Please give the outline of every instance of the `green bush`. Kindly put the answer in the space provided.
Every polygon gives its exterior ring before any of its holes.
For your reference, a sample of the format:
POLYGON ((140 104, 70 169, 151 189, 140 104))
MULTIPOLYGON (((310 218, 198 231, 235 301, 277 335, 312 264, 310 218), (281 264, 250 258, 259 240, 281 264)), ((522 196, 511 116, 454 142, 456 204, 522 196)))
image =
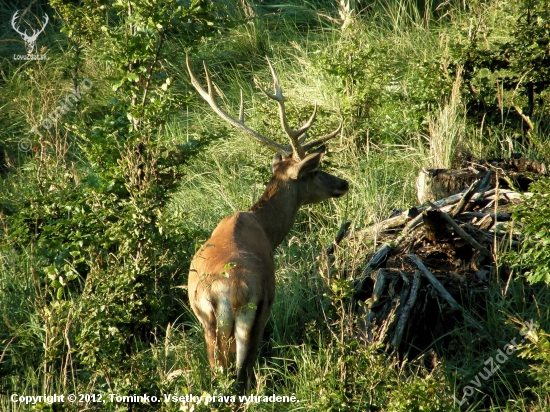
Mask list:
POLYGON ((469 114, 489 124, 494 123, 508 128, 513 132, 530 129, 530 125, 524 125, 523 112, 528 116, 544 114, 543 96, 550 85, 550 57, 547 52, 550 42, 550 30, 547 23, 550 18, 550 5, 548 1, 525 0, 515 3, 503 3, 500 12, 502 21, 511 23, 508 34, 497 33, 490 43, 487 39, 493 34, 486 23, 483 10, 486 6, 481 2, 471 5, 480 12, 476 19, 471 21, 463 43, 456 41, 451 47, 456 62, 463 66, 464 81, 467 86, 466 93, 468 100, 469 114))
MULTIPOLYGON (((139 2, 122 1, 84 2, 79 5, 63 0, 52 0, 51 5, 58 12, 72 47, 73 80, 76 89, 86 75, 82 58, 87 53, 97 54, 109 73, 106 80, 88 81, 89 94, 99 101, 93 117, 80 112, 60 116, 53 128, 41 130, 40 156, 29 160, 29 166, 37 170, 36 179, 15 178, 10 206, 13 210, 6 219, 6 250, 19 251, 32 250, 44 300, 38 305, 44 326, 45 370, 49 380, 69 358, 75 371, 71 377, 81 383, 95 381, 98 388, 123 394, 158 389, 153 373, 155 362, 142 359, 142 352, 162 336, 162 330, 179 316, 175 285, 182 285, 185 266, 194 252, 194 239, 201 233, 183 226, 184 214, 167 216, 163 209, 182 176, 182 166, 219 135, 210 134, 182 145, 166 141, 162 129, 167 119, 189 99, 177 96, 165 59, 181 45, 188 48, 205 36, 212 36, 222 28, 223 21, 210 3, 197 0, 185 7, 175 0, 139 2), (70 161, 79 158, 78 167, 70 161)), ((87 102, 83 99, 76 104, 78 110, 87 102)), ((10 372, 10 365, 2 365, 5 372, 10 372)))
POLYGON ((514 220, 518 224, 522 237, 520 250, 507 253, 507 259, 514 269, 523 274, 530 283, 543 282, 550 285, 550 231, 548 224, 550 217, 550 199, 548 195, 550 192, 550 179, 543 179, 532 184, 530 189, 534 192, 533 198, 527 199, 515 208, 513 215, 514 220))

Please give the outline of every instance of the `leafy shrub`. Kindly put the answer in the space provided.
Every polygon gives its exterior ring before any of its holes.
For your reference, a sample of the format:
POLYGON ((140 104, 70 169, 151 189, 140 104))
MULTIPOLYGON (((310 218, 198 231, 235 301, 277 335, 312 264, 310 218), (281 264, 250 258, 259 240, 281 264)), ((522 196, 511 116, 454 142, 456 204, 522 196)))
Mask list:
POLYGON ((521 249, 517 252, 513 251, 508 253, 507 258, 508 262, 517 270, 524 273, 527 279, 530 283, 543 282, 550 285, 550 231, 548 224, 550 217, 550 179, 543 179, 532 184, 530 190, 534 191, 534 195, 531 199, 527 199, 515 208, 513 215, 514 220, 519 224, 519 228, 523 236, 521 249))
MULTIPOLYGON (((64 115, 54 127, 45 132, 35 162, 38 179, 21 179, 18 189, 25 189, 9 205, 17 211, 6 218, 7 246, 17 251, 32 250, 38 264, 32 269, 40 276, 40 285, 45 291, 44 300, 37 306, 44 325, 44 367, 49 379, 70 360, 74 369, 72 377, 75 381, 95 381, 98 388, 124 394, 155 389, 154 364, 142 358, 142 352, 162 335, 162 330, 179 316, 174 285, 183 284, 181 275, 194 250, 194 240, 200 233, 182 225, 185 214, 167 216, 163 210, 182 174, 181 166, 197 154, 200 147, 221 136, 212 134, 182 145, 166 141, 161 129, 166 121, 187 99, 176 99, 165 61, 176 45, 168 40, 175 37, 188 48, 201 37, 214 35, 224 23, 210 3, 197 0, 184 7, 177 0, 138 2, 123 1, 85 2, 79 5, 63 0, 51 0, 63 23, 63 31, 71 41, 74 58, 73 80, 77 85, 84 63, 82 59, 86 53, 98 53, 110 76, 106 81, 109 89, 100 101, 92 119, 82 113, 64 115), (71 150, 56 151, 61 140, 71 150), (78 167, 68 160, 72 157, 80 160, 78 167)), ((103 87, 98 79, 93 87, 103 87)))
MULTIPOLYGON (((550 3, 543 1, 524 0, 516 4, 512 3, 501 11, 503 20, 514 21, 509 32, 509 39, 487 42, 489 30, 483 21, 483 17, 479 17, 475 24, 470 23, 466 44, 455 43, 452 48, 456 60, 464 69, 464 80, 467 86, 466 94, 469 100, 470 114, 489 123, 499 124, 503 122, 505 126, 517 130, 524 126, 522 116, 524 111, 529 117, 534 114, 537 107, 536 97, 543 95, 550 85, 550 57, 547 52, 550 42, 550 30, 547 23, 550 17, 550 3), (506 97, 503 92, 517 93, 521 98, 514 101, 514 96, 506 97), (503 113, 511 113, 516 115, 508 116, 503 113)), ((544 106, 539 104, 541 110, 544 106)))
POLYGON ((533 377, 539 383, 546 394, 550 394, 550 382, 548 379, 550 372, 550 335, 542 330, 537 330, 535 331, 531 331, 527 336, 529 342, 521 346, 519 356, 526 359, 536 361, 536 363, 530 365, 529 371, 529 375, 533 377))

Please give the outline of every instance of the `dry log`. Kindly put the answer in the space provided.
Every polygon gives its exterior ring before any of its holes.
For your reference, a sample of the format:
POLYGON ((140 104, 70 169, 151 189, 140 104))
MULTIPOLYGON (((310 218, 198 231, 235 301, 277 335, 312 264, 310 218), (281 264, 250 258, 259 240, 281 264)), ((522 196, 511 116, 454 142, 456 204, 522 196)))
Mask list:
POLYGON ((451 215, 452 219, 462 212, 474 194, 479 191, 483 198, 483 195, 489 186, 491 174, 493 173, 489 170, 486 174, 483 179, 477 180, 470 186, 454 209, 452 210, 451 215))
POLYGON ((491 183, 492 171, 488 170, 485 176, 482 180, 478 189, 478 191, 482 196, 483 198, 483 194, 491 187, 491 183))
POLYGON ((380 302, 380 297, 385 287, 386 275, 387 272, 385 268, 381 268, 378 272, 372 296, 372 301, 370 305, 370 309, 372 309, 377 306, 380 302))
MULTIPOLYGON (((453 205, 460 201, 465 193, 459 193, 450 196, 446 198, 432 203, 432 205, 440 209, 453 205)), ((471 201, 473 202, 477 202, 490 196, 495 194, 495 189, 485 191, 484 193, 477 193, 472 196, 471 201)))
POLYGON ((419 174, 416 184, 417 188, 417 198, 421 204, 427 201, 434 201, 462 191, 465 187, 470 185, 472 181, 478 177, 478 174, 466 169, 458 170, 436 169, 423 169, 419 174))
POLYGON ((377 268, 385 259, 388 253, 391 251, 392 247, 386 242, 376 253, 371 259, 363 271, 361 277, 357 283, 355 289, 356 294, 364 289, 366 281, 371 272, 377 268))
POLYGON ((477 190, 480 184, 481 180, 478 179, 468 188, 460 200, 452 210, 449 215, 454 218, 454 217, 462 212, 469 201, 473 195, 477 190))
MULTIPOLYGON (((362 238, 384 231, 384 243, 369 257, 367 265, 353 285, 355 290, 354 301, 356 312, 361 315, 356 323, 365 342, 377 341, 387 343, 398 350, 406 345, 405 352, 414 357, 416 353, 434 345, 434 338, 443 347, 449 343, 445 337, 456 322, 469 324, 486 334, 483 325, 473 317, 471 312, 460 304, 459 296, 468 295, 468 302, 481 303, 487 292, 488 275, 493 264, 491 252, 497 241, 505 240, 512 249, 518 246, 520 238, 502 229, 502 222, 511 219, 510 204, 521 199, 530 198, 531 194, 521 195, 508 188, 501 169, 497 167, 498 173, 494 173, 492 164, 472 166, 471 174, 477 181, 471 180, 464 184, 465 190, 431 203, 427 202, 416 208, 418 215, 413 218, 410 210, 363 229, 355 234, 361 248, 365 247, 362 238), (459 316, 447 316, 451 310, 460 311, 459 316), (441 309, 441 302, 445 302, 446 309, 441 309), (443 232, 430 235, 430 229, 434 232, 443 232), (423 276, 430 282, 422 281, 423 276), (428 233, 423 232, 422 224, 428 233)), ((514 175, 506 170, 504 174, 510 178, 514 175)))
POLYGON ((404 224, 410 219, 416 217, 419 213, 418 208, 411 208, 406 211, 394 217, 387 219, 368 227, 360 232, 360 235, 372 236, 379 233, 393 228, 398 227, 404 224))
POLYGON ((407 224, 403 230, 400 235, 392 244, 386 243, 381 247, 371 259, 363 271, 360 280, 356 283, 355 292, 356 294, 364 289, 367 279, 371 272, 374 270, 383 262, 390 251, 401 243, 406 236, 422 219, 422 214, 420 214, 407 224))
MULTIPOLYGON (((490 217, 495 220, 495 214, 493 213, 477 212, 464 212, 459 216, 467 218, 472 217, 481 218, 490 217)), ((511 214, 507 213, 497 213, 496 216, 496 220, 506 221, 511 219, 511 214)))
POLYGON ((487 215, 483 217, 478 221, 475 224, 475 226, 482 230, 486 230, 490 228, 493 224, 494 220, 495 221, 493 217, 488 214, 487 215))
POLYGON ((400 243, 402 239, 422 221, 422 214, 419 214, 405 226, 403 230, 401 235, 398 237, 399 243, 400 243))
POLYGON ((516 188, 522 191, 527 190, 530 183, 534 180, 536 175, 548 175, 548 170, 546 164, 529 159, 518 157, 510 159, 499 159, 491 161, 480 160, 476 162, 466 162, 470 166, 466 169, 453 170, 441 169, 424 169, 420 172, 416 182, 417 188, 417 199, 422 203, 451 195, 451 194, 460 192, 463 188, 468 186, 484 172, 491 169, 498 171, 498 176, 492 175, 490 178, 490 184, 497 187, 497 179, 503 186, 508 186, 513 189, 516 188))
POLYGON ((430 282, 439 293, 447 302, 454 309, 462 312, 465 318, 470 324, 483 331, 486 329, 470 315, 447 291, 444 287, 430 271, 426 267, 414 254, 408 254, 407 257, 420 269, 422 273, 430 282))
POLYGON ((455 231, 475 249, 489 256, 491 252, 481 245, 472 237, 465 232, 448 214, 444 213, 443 212, 442 216, 448 224, 452 226, 455 231))
POLYGON ((395 347, 395 348, 399 348, 407 321, 409 317, 410 312, 412 308, 415 304, 417 299, 419 289, 421 284, 420 271, 415 271, 414 275, 413 284, 407 301, 402 310, 391 345, 395 347))
MULTIPOLYGON (((357 293, 364 289, 368 276, 384 261, 388 254, 392 249, 400 244, 405 237, 415 226, 421 222, 423 218, 423 214, 420 214, 407 224, 397 239, 390 244, 386 243, 378 250, 368 263, 363 271, 359 280, 355 282, 355 293, 357 293)), ((460 201, 464 194, 462 192, 437 201, 423 208, 419 208, 419 210, 430 208, 443 208, 455 204, 460 201)), ((472 196, 471 201, 476 202, 480 200, 485 196, 492 196, 495 192, 495 188, 482 193, 477 193, 472 196)), ((507 193, 512 191, 506 191, 507 193)))
MULTIPOLYGON (((419 208, 412 208, 404 212, 399 215, 385 220, 361 230, 353 236, 361 238, 366 235, 371 236, 375 233, 394 228, 404 224, 408 219, 415 217, 405 227, 402 233, 406 234, 422 221, 422 217, 421 212, 427 209, 432 209, 437 208, 443 211, 450 211, 454 205, 462 199, 465 193, 459 193, 419 208)), ((484 192, 486 193, 475 193, 469 201, 476 202, 482 199, 484 195, 488 196, 494 194, 494 189, 484 192)))
POLYGON ((383 291, 385 286, 386 276, 387 271, 382 267, 378 272, 372 296, 372 300, 369 306, 369 311, 367 315, 366 327, 367 329, 367 336, 368 342, 372 342, 373 338, 372 329, 373 325, 372 321, 373 321, 376 314, 373 309, 380 304, 380 297, 383 291))
MULTIPOLYGON (((522 200, 525 198, 531 198, 534 194, 529 192, 519 193, 503 189, 500 189, 498 195, 499 199, 503 199, 508 201, 513 200, 522 200)), ((492 194, 492 195, 487 197, 488 200, 494 200, 498 197, 497 196, 496 194, 492 194)))

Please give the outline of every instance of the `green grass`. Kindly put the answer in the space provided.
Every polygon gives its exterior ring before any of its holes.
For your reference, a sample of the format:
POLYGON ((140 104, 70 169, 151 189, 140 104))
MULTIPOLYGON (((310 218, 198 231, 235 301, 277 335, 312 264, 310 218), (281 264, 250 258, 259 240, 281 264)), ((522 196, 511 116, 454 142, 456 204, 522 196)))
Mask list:
MULTIPOLYGON (((505 291, 501 284, 494 285, 484 308, 471 303, 490 335, 481 339, 465 326, 453 330, 449 357, 438 357, 433 368, 428 370, 421 358, 400 364, 379 349, 356 341, 351 328, 354 320, 340 300, 331 295, 329 277, 357 276, 364 266, 365 252, 375 249, 372 240, 344 241, 336 253, 338 264, 331 268, 317 258, 330 243, 342 222, 351 219, 355 230, 386 218, 395 209, 415 205, 415 180, 420 168, 433 164, 431 156, 440 156, 448 165, 458 144, 478 156, 511 153, 522 146, 507 138, 508 130, 489 132, 461 117, 460 105, 449 99, 453 81, 449 44, 478 17, 492 29, 486 40, 507 35, 505 23, 499 17, 507 2, 476 3, 464 11, 462 2, 451 3, 432 15, 413 1, 374 1, 345 29, 322 15, 338 16, 333 2, 285 3, 277 15, 270 4, 256 10, 261 18, 232 28, 220 38, 204 42, 192 58, 195 68, 204 57, 221 92, 220 103, 236 116, 240 89, 244 90, 247 125, 283 143, 275 106, 254 85, 254 77, 268 85, 271 77, 264 57, 268 55, 279 73, 293 126, 304 122, 316 103, 320 111, 310 138, 329 132, 344 117, 343 134, 329 144, 324 169, 350 181, 350 191, 344 198, 302 208, 290 234, 275 252, 277 295, 256 366, 256 394, 296 395, 297 404, 252 404, 247 410, 436 411, 459 410, 451 395, 462 400, 464 386, 484 367, 484 362, 520 332, 513 319, 537 319, 542 329, 549 331, 550 294, 547 287, 529 286, 519 277, 512 280, 505 291), (428 122, 437 123, 443 149, 438 154, 430 153, 428 122), (461 140, 450 143, 449 135, 461 140)), ((49 313, 52 303, 40 274, 44 264, 33 249, 9 246, 3 242, 0 251, 0 351, 0 411, 27 411, 27 406, 10 402, 2 387, 26 396, 47 393, 109 393, 109 384, 101 380, 99 371, 81 369, 77 360, 72 358, 62 328, 71 326, 70 317, 59 319, 49 313)), ((225 126, 197 96, 185 109, 168 119, 161 133, 162 139, 183 144, 207 132, 221 135, 185 167, 185 175, 165 210, 179 228, 196 230, 196 243, 202 243, 222 218, 237 211, 248 209, 260 196, 270 176, 271 152, 225 126)), ((90 165, 84 164, 75 138, 66 156, 62 153, 63 134, 57 131, 44 158, 33 152, 24 154, 16 148, 31 127, 52 111, 72 86, 62 52, 48 61, 20 66, 3 59, 2 78, 0 150, 5 150, 14 166, 0 181, 0 206, 4 212, 22 203, 39 173, 61 180, 85 176, 90 165), (63 167, 63 156, 70 158, 69 167, 63 167)), ((172 324, 157 329, 148 344, 131 361, 140 367, 134 373, 150 375, 160 393, 224 394, 229 392, 232 379, 209 369, 202 330, 189 308, 185 290, 177 283, 181 316, 172 324)), ((516 352, 471 398, 461 410, 512 411, 541 411, 550 409, 548 393, 527 374, 532 365, 542 365, 519 357, 516 352)), ((93 92, 86 96, 80 113, 73 118, 102 118, 103 96, 108 95, 110 68, 94 61, 93 54, 87 57, 83 73, 95 82, 93 92)), ((183 55, 173 55, 168 66, 184 96, 187 79, 183 55)), ((159 411, 180 411, 180 404, 161 404, 159 411)), ((10 228, 1 226, 0 233, 8 236, 10 228)), ((231 410, 228 405, 215 405, 220 410, 231 410)), ((208 406, 198 406, 195 410, 213 410, 208 406)), ((437 7, 428 2, 427 11, 437 7)))

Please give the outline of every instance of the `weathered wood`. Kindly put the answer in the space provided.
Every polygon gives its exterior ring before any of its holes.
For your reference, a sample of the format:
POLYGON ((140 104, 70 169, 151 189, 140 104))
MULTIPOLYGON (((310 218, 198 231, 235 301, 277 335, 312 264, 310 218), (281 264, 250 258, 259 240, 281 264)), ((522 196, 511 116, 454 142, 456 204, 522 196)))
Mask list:
MULTIPOLYGON (((464 212, 460 214, 460 217, 470 218, 471 217, 482 218, 486 217, 490 217, 495 220, 495 214, 493 213, 479 212, 464 212)), ((507 213, 497 213, 496 216, 496 220, 506 221, 510 219, 511 218, 511 214, 507 213)))
POLYGON ((423 213, 424 231, 424 235, 429 241, 436 242, 441 239, 447 237, 449 233, 446 227, 445 221, 443 217, 443 213, 436 209, 432 210, 425 210, 423 213))
POLYGON ((491 252, 481 245, 472 237, 465 232, 448 214, 444 213, 443 212, 442 216, 448 224, 452 226, 459 236, 460 236, 470 244, 475 249, 489 256, 491 252))
MULTIPOLYGON (((421 212, 429 208, 438 208, 443 211, 447 211, 451 210, 452 206, 461 200, 465 193, 459 193, 418 208, 412 208, 401 214, 395 217, 387 219, 360 231, 353 236, 356 237, 361 237, 366 235, 370 235, 380 229, 380 231, 400 226, 399 221, 405 220, 401 224, 405 223, 409 219, 405 216, 411 217, 415 212, 421 212), (416 209, 413 213, 411 209, 416 209)), ((422 214, 418 213, 405 227, 402 232, 401 236, 405 235, 422 221, 422 214)), ((475 202, 479 201, 485 196, 489 196, 495 193, 494 189, 484 192, 486 193, 475 193, 469 201, 475 202)), ((506 191, 508 194, 510 191, 506 191)), ((400 243, 396 241, 395 243, 400 243)))
POLYGON ((419 174, 416 184, 417 188, 417 198, 421 204, 427 201, 434 201, 462 191, 465 187, 470 185, 473 180, 479 175, 467 169, 456 170, 438 169, 423 169, 419 174))
POLYGON ((380 302, 380 297, 384 289, 385 285, 387 271, 385 268, 381 268, 378 272, 372 296, 372 301, 370 305, 370 310, 377 306, 380 302))
POLYGON ((449 293, 433 274, 431 273, 417 256, 413 254, 407 254, 407 257, 420 269, 422 273, 430 282, 438 292, 447 302, 454 309, 462 312, 464 317, 468 323, 477 328, 485 332, 485 328, 468 313, 449 293))
POLYGON ((422 220, 422 214, 419 214, 405 226, 401 234, 398 238, 399 242, 397 243, 400 243, 405 236, 419 224, 422 220))
POLYGON ((391 343, 395 348, 399 348, 401 342, 405 327, 407 323, 411 310, 414 306, 416 302, 421 282, 420 271, 415 271, 413 281, 412 287, 407 301, 404 305, 396 329, 394 336, 391 343))
MULTIPOLYGON (((508 187, 515 182, 513 170, 506 170, 504 174, 512 179, 512 183, 504 181, 502 169, 492 163, 480 164, 470 163, 472 176, 477 177, 466 184, 463 191, 433 202, 427 201, 417 208, 419 214, 412 219, 408 211, 367 227, 356 233, 362 237, 382 232, 384 241, 374 252, 360 276, 354 282, 355 294, 354 305, 360 305, 368 297, 362 311, 356 306, 356 313, 361 315, 356 324, 364 342, 384 342, 399 350, 407 344, 405 352, 414 357, 416 353, 433 344, 432 339, 441 339, 454 324, 445 322, 443 318, 452 310, 460 311, 464 317, 463 322, 487 333, 482 323, 474 317, 467 306, 461 307, 459 296, 465 295, 478 299, 472 294, 486 294, 486 290, 478 286, 487 282, 493 257, 491 251, 493 243, 504 238, 511 249, 519 246, 518 237, 508 238, 511 234, 501 229, 500 222, 511 219, 510 204, 530 198, 531 194, 521 195, 508 187), (430 272, 422 260, 434 268, 434 273, 430 272), (443 302, 445 309, 433 309, 443 302), (378 279, 373 275, 378 269, 378 279), (420 279, 428 278, 429 283, 420 279)), ((523 177, 532 178, 532 174, 523 177)))
POLYGON ((483 187, 484 182, 488 182, 488 177, 490 177, 490 170, 483 179, 477 180, 473 183, 470 186, 450 214, 453 218, 462 212, 467 204, 470 200, 472 198, 473 194, 477 192, 480 187, 483 187))
POLYGON ((515 157, 510 159, 482 160, 474 162, 468 162, 469 166, 467 169, 450 170, 444 169, 423 169, 419 174, 416 181, 417 193, 417 197, 420 203, 446 197, 454 193, 460 192, 463 188, 471 185, 473 181, 480 177, 480 174, 492 169, 499 172, 497 176, 484 174, 487 178, 487 182, 480 185, 478 190, 482 191, 482 189, 490 184, 496 187, 496 181, 499 180, 506 186, 506 185, 513 189, 527 190, 530 183, 534 180, 536 175, 549 175, 548 169, 545 163, 519 157, 515 157))
MULTIPOLYGON (((436 207, 441 209, 441 208, 456 204, 463 197, 464 193, 459 193, 450 196, 446 198, 432 203, 432 205, 436 207)), ((483 193, 477 193, 472 196, 471 201, 473 202, 477 202, 495 193, 495 189, 491 189, 483 193)))
POLYGON ((377 314, 372 310, 380 304, 380 297, 383 291, 385 286, 387 270, 382 267, 378 272, 372 296, 372 300, 369 306, 369 311, 367 315, 366 324, 367 336, 368 342, 372 342, 373 340, 372 328, 373 324, 372 322, 377 314))
POLYGON ((372 271, 376 269, 384 260, 388 254, 393 248, 398 246, 403 240, 406 236, 422 219, 422 214, 420 214, 417 216, 405 226, 399 237, 391 244, 385 243, 376 253, 371 259, 363 271, 360 280, 356 283, 355 294, 363 290, 368 277, 372 271))
POLYGON ((401 226, 402 225, 412 218, 416 217, 419 213, 418 209, 412 208, 398 215, 391 218, 387 219, 361 230, 360 235, 364 235, 371 236, 386 230, 401 226))
POLYGON ((492 170, 489 169, 484 177, 481 182, 478 188, 478 192, 483 196, 486 191, 491 187, 491 184, 492 170))
POLYGON ((363 271, 360 279, 355 289, 355 294, 363 290, 365 286, 366 281, 371 272, 377 268, 385 259, 388 253, 391 251, 392 247, 386 242, 376 253, 371 259, 363 271))
MULTIPOLYGON (((500 189, 498 195, 499 199, 503 198, 506 200, 522 200, 525 198, 530 198, 535 194, 528 192, 519 193, 503 189, 500 189)), ((489 196, 488 195, 486 199, 493 200, 497 198, 497 194, 493 194, 489 196)))
POLYGON ((327 249, 326 251, 326 255, 329 259, 334 252, 336 247, 342 240, 347 234, 347 231, 352 223, 350 219, 347 221, 343 222, 334 240, 331 244, 327 249))

